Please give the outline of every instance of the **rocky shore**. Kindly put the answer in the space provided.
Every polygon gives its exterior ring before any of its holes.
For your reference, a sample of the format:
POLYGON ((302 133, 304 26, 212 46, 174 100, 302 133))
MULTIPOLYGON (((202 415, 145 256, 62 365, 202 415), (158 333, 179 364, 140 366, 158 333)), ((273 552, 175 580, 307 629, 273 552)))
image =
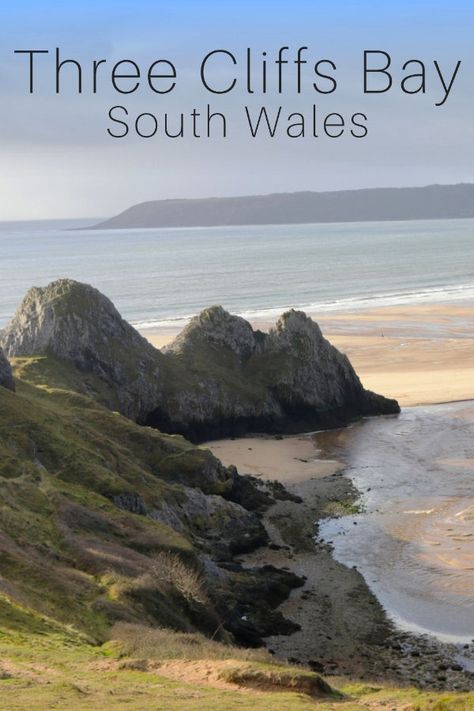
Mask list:
POLYGON ((331 542, 322 540, 318 533, 318 521, 357 510, 358 493, 341 468, 331 475, 285 485, 289 492, 298 499, 275 502, 264 514, 263 521, 269 536, 269 545, 241 558, 243 566, 270 564, 299 576, 305 581, 303 586, 293 591, 288 599, 278 608, 286 618, 298 624, 300 629, 290 635, 271 635, 264 640, 266 644, 278 658, 306 665, 328 676, 347 676, 370 680, 392 681, 399 685, 409 684, 428 689, 474 690, 474 642, 470 645, 448 644, 427 635, 418 635, 398 630, 387 615, 357 569, 347 567, 333 559, 331 542))

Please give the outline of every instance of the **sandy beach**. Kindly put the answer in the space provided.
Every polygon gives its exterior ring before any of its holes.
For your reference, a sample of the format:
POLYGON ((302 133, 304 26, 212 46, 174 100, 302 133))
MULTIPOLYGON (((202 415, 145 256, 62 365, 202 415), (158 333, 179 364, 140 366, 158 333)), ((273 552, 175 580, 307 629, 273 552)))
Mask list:
POLYGON ((474 306, 470 304, 441 304, 435 305, 392 307, 348 314, 340 314, 320 317, 318 320, 323 331, 331 342, 348 355, 365 387, 398 400, 401 406, 434 404, 474 398, 474 306))
MULTIPOLYGON (((325 336, 349 357, 365 387, 398 400, 401 406, 406 406, 474 399, 474 304, 466 302, 457 303, 401 306, 395 306, 340 313, 309 314, 319 323, 325 336)), ((141 331, 155 346, 162 347, 171 341, 178 332, 171 329, 147 330, 141 331)), ((271 323, 253 322, 253 326, 266 331, 271 327, 271 323)))
POLYGON ((315 478, 330 476, 341 468, 342 464, 336 460, 320 459, 320 452, 316 447, 312 437, 303 435, 278 439, 266 437, 248 437, 236 439, 225 439, 206 444, 225 465, 235 464, 241 474, 248 474, 268 480, 277 480, 286 485, 299 483, 315 478))

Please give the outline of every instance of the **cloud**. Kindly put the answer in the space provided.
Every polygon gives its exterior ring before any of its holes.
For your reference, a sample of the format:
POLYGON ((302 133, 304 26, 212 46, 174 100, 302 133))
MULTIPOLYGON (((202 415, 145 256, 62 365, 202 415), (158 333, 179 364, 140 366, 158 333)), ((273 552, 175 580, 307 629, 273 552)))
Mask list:
MULTIPOLYGON (((141 200, 164 197, 262 193, 278 190, 327 189, 382 185, 404 185, 472 180, 474 95, 472 86, 474 51, 470 37, 474 10, 470 4, 456 0, 450 3, 416 1, 395 3, 348 2, 331 5, 306 1, 249 3, 132 1, 64 3, 20 0, 5 11, 0 32, 0 178, 2 185, 1 219, 111 214, 141 200), (272 60, 282 45, 290 45, 290 53, 307 44, 307 58, 332 58, 337 62, 338 92, 328 97, 311 93, 311 65, 306 66, 305 93, 299 98, 291 85, 278 97, 274 74, 269 80, 270 92, 248 95, 245 86, 245 49, 251 47, 257 60, 265 50, 272 60), (338 111, 348 119, 356 110, 368 114, 369 132, 367 139, 285 138, 252 140, 246 127, 243 106, 279 108, 311 114, 313 102, 322 114, 338 111), (124 104, 132 117, 146 111, 157 115, 161 135, 165 111, 174 125, 179 125, 180 112, 207 111, 207 104, 228 116, 229 138, 142 139, 132 136, 115 140, 107 134, 109 107, 124 104), (178 85, 173 93, 162 97, 144 88, 132 96, 118 95, 111 86, 109 69, 116 60, 132 58, 144 69, 155 59, 168 58, 177 63, 178 85), (12 53, 17 48, 46 48, 53 50, 58 45, 66 58, 75 58, 83 64, 85 92, 80 96, 71 88, 55 95, 53 54, 38 66, 38 93, 28 95, 24 59, 12 53), (449 67, 462 58, 463 66, 449 101, 439 109, 433 107, 441 89, 432 70, 427 77, 427 96, 405 96, 398 90, 402 64, 416 56, 431 66, 434 59, 449 67), (229 48, 238 59, 236 90, 227 96, 208 95, 199 83, 199 64, 207 50, 229 48), (392 53, 395 83, 392 93, 365 98, 361 92, 363 48, 385 48, 392 53), (107 58, 97 94, 90 92, 92 60, 107 58)), ((253 76, 261 75, 261 63, 254 62, 253 76)), ((223 77, 228 68, 223 64, 220 70, 223 77)))

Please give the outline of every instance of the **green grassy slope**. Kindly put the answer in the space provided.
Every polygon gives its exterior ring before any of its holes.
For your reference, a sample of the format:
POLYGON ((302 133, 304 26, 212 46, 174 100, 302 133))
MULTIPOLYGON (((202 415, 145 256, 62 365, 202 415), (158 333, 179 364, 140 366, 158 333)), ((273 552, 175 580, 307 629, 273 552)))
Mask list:
POLYGON ((237 649, 234 659, 228 649, 197 636, 187 640, 168 641, 160 650, 160 644, 150 647, 150 640, 136 642, 130 650, 130 639, 114 641, 95 647, 86 644, 72 633, 28 634, 4 634, 0 634, 0 691, 2 706, 10 711, 42 711, 55 708, 77 711, 95 708, 101 709, 141 711, 148 709, 172 711, 226 711, 230 710, 251 711, 352 711, 395 709, 399 711, 470 711, 474 706, 474 694, 433 693, 421 692, 412 688, 396 689, 377 684, 367 685, 344 679, 335 679, 337 691, 328 689, 316 675, 302 669, 271 663, 248 654, 245 659, 237 649))
POLYGON ((226 493, 232 483, 223 470, 215 477, 216 461, 207 450, 196 448, 181 438, 139 426, 76 392, 77 372, 44 357, 16 360, 17 393, 0 388, 0 706, 10 710, 63 708, 76 709, 210 709, 270 710, 343 709, 466 710, 474 707, 474 695, 422 693, 412 689, 369 688, 343 679, 336 682, 343 696, 333 693, 313 672, 276 663, 265 651, 249 651, 229 646, 230 635, 220 630, 221 643, 209 639, 221 620, 212 601, 194 601, 154 573, 159 553, 176 556, 190 572, 200 570, 199 552, 189 532, 122 509, 113 503, 115 496, 139 496, 150 510, 166 502, 171 508, 184 497, 183 483, 200 484, 207 493, 226 493))
POLYGON ((195 448, 180 437, 168 436, 138 425, 65 388, 66 372, 58 371, 61 383, 50 383, 51 363, 43 359, 22 359, 17 364, 17 394, 0 388, 0 575, 0 625, 21 629, 30 626, 10 610, 10 600, 64 625, 70 625, 94 639, 101 639, 113 619, 148 620, 155 623, 170 623, 186 628, 186 617, 179 605, 169 605, 165 594, 157 590, 161 609, 151 609, 147 604, 151 584, 147 577, 156 555, 161 551, 174 551, 195 566, 196 555, 189 537, 158 521, 122 510, 112 503, 114 496, 138 496, 151 510, 165 501, 172 505, 183 497, 183 490, 176 480, 200 481, 213 493, 222 493, 231 484, 224 479, 215 481, 206 474, 213 459, 208 451, 195 448))

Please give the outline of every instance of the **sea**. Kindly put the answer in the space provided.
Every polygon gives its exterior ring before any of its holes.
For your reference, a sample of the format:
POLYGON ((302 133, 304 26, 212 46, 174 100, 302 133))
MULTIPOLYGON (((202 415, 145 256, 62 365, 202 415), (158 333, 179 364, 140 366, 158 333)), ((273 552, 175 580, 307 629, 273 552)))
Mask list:
POLYGON ((313 314, 387 305, 448 301, 474 298, 474 219, 431 221, 289 225, 169 229, 104 230, 82 229, 99 221, 91 220, 0 223, 0 329, 7 324, 25 293, 32 286, 43 286, 60 277, 67 277, 90 283, 111 298, 123 316, 141 330, 183 326, 199 310, 215 304, 255 321, 274 321, 281 312, 290 307, 306 310, 313 314))
MULTIPOLYGON (((320 525, 320 536, 332 545, 335 557, 347 566, 357 568, 398 627, 413 632, 433 635, 444 641, 470 645, 474 640, 474 402, 462 402, 404 408, 399 416, 364 419, 337 433, 321 433, 316 436, 319 446, 324 446, 325 456, 339 459, 360 493, 357 513, 337 519, 328 519, 320 525)), ((474 655, 470 665, 474 672, 474 655)))

